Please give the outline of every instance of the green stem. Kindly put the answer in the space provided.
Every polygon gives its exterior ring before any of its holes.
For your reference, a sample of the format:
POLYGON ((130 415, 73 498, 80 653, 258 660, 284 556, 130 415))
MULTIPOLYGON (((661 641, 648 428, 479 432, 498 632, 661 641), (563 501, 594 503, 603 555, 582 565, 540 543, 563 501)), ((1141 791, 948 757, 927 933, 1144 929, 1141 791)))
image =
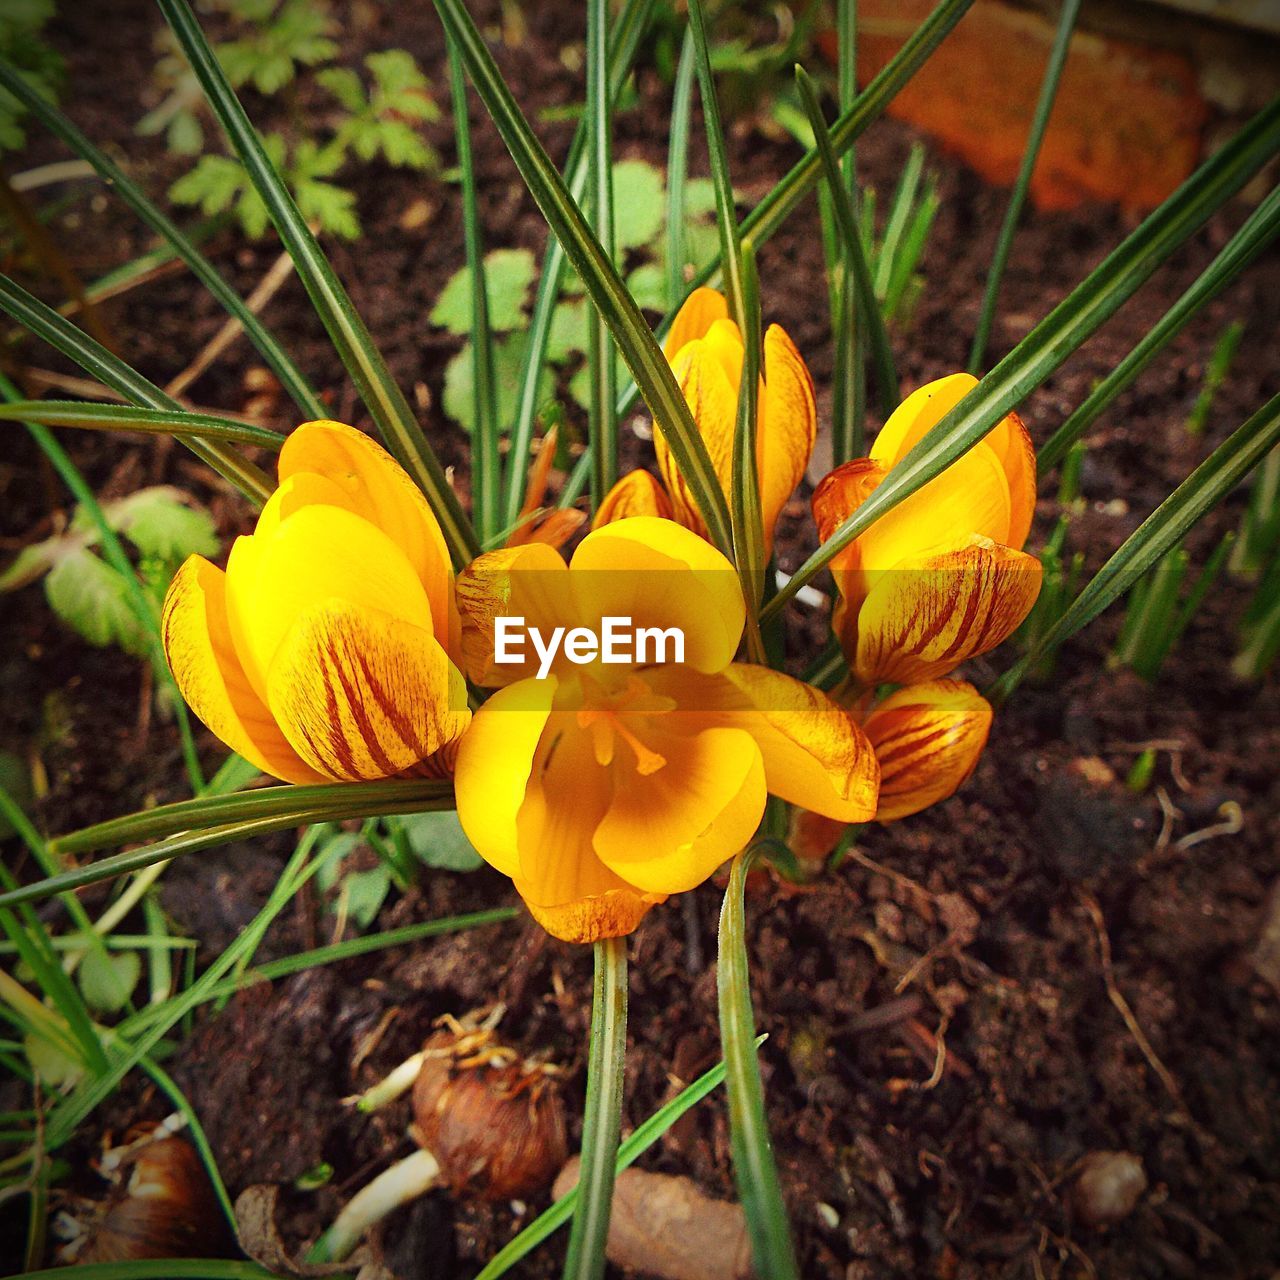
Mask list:
POLYGON ((627 993, 626 938, 610 938, 595 943, 595 976, 578 1197, 563 1275, 568 1280, 597 1280, 604 1275, 606 1242, 611 1214, 616 1160, 620 1134, 626 1041, 627 993))
POLYGON ((718 973, 719 1011, 730 1119, 730 1134, 736 1183, 746 1216, 757 1274, 770 1280, 799 1280, 789 1222, 770 1140, 757 1055, 745 933, 744 885, 748 871, 762 849, 757 844, 738 856, 733 863, 720 919, 718 973))

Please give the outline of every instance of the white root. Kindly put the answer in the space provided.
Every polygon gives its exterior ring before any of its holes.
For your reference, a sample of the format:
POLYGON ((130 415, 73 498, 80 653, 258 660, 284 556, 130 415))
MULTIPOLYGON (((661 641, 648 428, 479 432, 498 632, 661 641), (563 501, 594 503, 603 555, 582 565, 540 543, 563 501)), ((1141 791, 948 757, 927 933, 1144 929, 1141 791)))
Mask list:
POLYGON ((308 1262, 343 1261, 350 1255, 370 1228, 401 1206, 420 1197, 436 1186, 440 1178, 440 1167, 432 1152, 420 1149, 387 1169, 355 1195, 308 1254, 308 1262))

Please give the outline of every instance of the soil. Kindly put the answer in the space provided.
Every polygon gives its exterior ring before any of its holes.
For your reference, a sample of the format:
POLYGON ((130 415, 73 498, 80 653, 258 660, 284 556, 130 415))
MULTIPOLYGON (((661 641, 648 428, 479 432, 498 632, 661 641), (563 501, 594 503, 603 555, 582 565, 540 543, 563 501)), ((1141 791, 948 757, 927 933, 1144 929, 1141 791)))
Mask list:
MULTIPOLYGON (((1280 928, 1280 677, 1242 686, 1227 667, 1247 589, 1226 582, 1196 620, 1154 687, 1106 663, 1119 623, 1112 612, 1066 646, 1048 680, 1023 686, 1002 710, 977 773, 957 797, 903 823, 867 829, 842 867, 800 887, 758 876, 748 900, 752 973, 772 1131, 807 1277, 1272 1277, 1280 1263, 1280 993, 1254 956, 1264 931, 1280 928), (1086 1156, 1112 1150, 1139 1157, 1150 1186, 1120 1223, 1096 1225, 1074 1189, 1086 1156), (1151 789, 1134 795, 1122 781, 1145 745, 1159 752, 1151 789), (1242 816, 1212 835, 1228 803, 1242 816)), ((205 1125, 229 1189, 282 1183, 279 1227, 290 1245, 315 1236, 343 1198, 408 1147, 405 1103, 366 1118, 341 1104, 418 1048, 437 1017, 503 1001, 503 1036, 561 1064, 570 1116, 580 1113, 592 972, 589 951, 554 942, 525 917, 259 985, 200 1017, 166 1062, 205 1125), (336 1172, 320 1192, 295 1191, 292 1183, 323 1160, 336 1172)), ((1270 253, 1207 310, 1093 429, 1071 544, 1094 569, 1210 448, 1279 388, 1280 257, 1270 253), (1201 440, 1183 430, 1215 338, 1234 317, 1248 321, 1240 351, 1201 440)), ((184 794, 176 734, 149 706, 140 663, 84 645, 55 621, 37 587, 7 599, 0 620, 0 747, 37 753, 49 780, 37 818, 52 834, 184 794)), ((401 384, 435 407, 455 341, 427 325, 429 305, 463 257, 457 191, 443 181, 371 167, 357 181, 364 240, 326 246, 401 384), (426 225, 407 230, 402 215, 419 199, 431 209, 426 225)), ((632 940, 625 1120, 632 1127, 719 1058, 713 958, 719 893, 714 884, 650 914, 632 940)), ((155 193, 180 171, 159 145, 132 132, 155 95, 148 76, 157 17, 141 0, 63 6, 56 39, 70 61, 68 111, 155 193)), ((922 268, 927 282, 910 325, 894 335, 905 387, 962 367, 1006 193, 931 153, 943 205, 922 268)), ((1006 351, 1131 229, 1111 208, 1026 217, 1007 271, 992 355, 1006 351)), ((209 961, 260 907, 292 842, 285 835, 189 858, 165 875, 163 905, 209 961)), ((494 1205, 437 1194, 391 1219, 382 1237, 396 1276, 468 1276, 545 1203, 494 1205)), ((1244 214, 1226 209, 1022 409, 1041 442, 1206 264, 1244 214)), ((133 290, 103 309, 124 355, 157 382, 175 375, 222 322, 214 303, 180 273, 133 290)), ((810 201, 760 254, 766 317, 784 324, 808 359, 825 408, 832 357, 816 215, 810 201)), ((184 485, 211 506, 225 538, 249 527, 248 509, 188 456, 150 441, 62 433, 70 453, 105 497, 160 479, 184 485)), ((519 41, 496 50, 517 98, 529 112, 575 101, 580 19, 567 5, 529 8, 519 41)), ((90 280, 147 246, 135 223, 92 184, 66 188, 52 226, 80 276, 90 280)), ((32 443, 9 434, 0 459, 3 549, 47 535, 68 501, 32 443)), ((644 1159, 645 1168, 688 1175, 714 1195, 733 1196, 724 1097, 718 1092, 677 1123, 644 1159)), ((483 217, 491 245, 543 246, 545 231, 496 135, 475 113, 483 217)), ((383 908, 376 929, 514 901, 508 881, 488 870, 431 874, 383 908)), ((409 48, 446 98, 441 35, 429 5, 353 8, 345 49, 409 48)), ((354 395, 295 282, 288 283, 265 314, 343 419, 361 421, 354 395)), ((732 172, 749 204, 796 159, 798 150, 759 112, 733 120, 732 172)), ((664 163, 669 85, 643 71, 638 107, 619 117, 617 152, 664 163)), ((167 1113, 164 1098, 132 1079, 89 1122, 67 1155, 81 1171, 106 1134, 167 1113)), ((279 917, 261 954, 284 955, 332 939, 335 919, 313 895, 279 917)), ((858 145, 859 168, 883 193, 894 181, 914 136, 883 120, 858 145)), ((191 388, 199 405, 242 409, 253 359, 239 344, 191 388)), ((211 246, 218 263, 247 293, 279 253, 223 234, 211 246)), ((781 566, 792 569, 813 544, 805 490, 789 507, 778 538, 781 566)), ((423 423, 443 458, 465 475, 466 439, 430 406, 423 423)), ((1239 493, 1191 535, 1197 558, 1240 518, 1239 493)), ((7 367, 64 367, 30 340, 7 347, 7 367)), ((558 1275, 562 1235, 521 1264, 520 1276, 558 1275)), ((13 250, 7 269, 51 297, 29 261, 13 250)), ((796 621, 796 652, 813 651, 822 623, 796 621)), ((554 155, 563 156, 571 125, 538 126, 554 155)), ((1059 514, 1046 496, 1031 543, 1039 546, 1059 514)), ((53 144, 34 139, 23 165, 61 158, 53 144)), ((981 685, 1011 659, 1005 651, 973 666, 981 685)), ((432 140, 452 155, 447 119, 432 140)))

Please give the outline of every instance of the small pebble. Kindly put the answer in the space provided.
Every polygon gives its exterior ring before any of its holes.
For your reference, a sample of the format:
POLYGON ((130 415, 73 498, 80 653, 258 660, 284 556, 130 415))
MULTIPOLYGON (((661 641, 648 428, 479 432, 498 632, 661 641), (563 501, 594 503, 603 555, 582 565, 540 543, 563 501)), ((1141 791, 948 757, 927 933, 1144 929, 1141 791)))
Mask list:
POLYGON ((1076 1212, 1084 1223, 1096 1227, 1109 1226, 1122 1220, 1133 1211, 1148 1186, 1148 1180, 1141 1159, 1132 1153, 1119 1151, 1095 1151, 1085 1157, 1074 1188, 1073 1201, 1076 1212))

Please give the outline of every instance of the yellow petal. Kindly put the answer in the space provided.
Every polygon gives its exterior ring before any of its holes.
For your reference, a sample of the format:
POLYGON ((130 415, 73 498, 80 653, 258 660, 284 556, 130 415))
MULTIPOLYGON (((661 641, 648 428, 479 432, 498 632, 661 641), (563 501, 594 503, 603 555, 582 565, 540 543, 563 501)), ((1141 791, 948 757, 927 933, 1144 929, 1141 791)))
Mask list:
POLYGON ((725 674, 749 700, 755 713, 748 727, 762 750, 770 792, 789 802, 845 822, 866 821, 875 810, 879 771, 868 741, 853 717, 824 693, 803 682, 761 666, 736 663, 725 674))
POLYGON ((703 286, 694 290, 685 301, 679 310, 664 342, 664 351, 669 361, 689 342, 703 337, 715 321, 728 317, 728 304, 723 294, 709 287, 703 286))
POLYGON ((816 409, 812 380, 803 359, 785 331, 777 325, 770 325, 764 336, 763 349, 765 385, 758 414, 757 460, 767 555, 771 552, 775 527, 780 512, 804 476, 816 437, 816 409))
POLYGON ((388 777, 411 768, 463 733, 470 719, 463 678, 429 630, 390 614, 333 598, 299 613, 277 650, 268 673, 269 706, 275 718, 296 750, 313 768, 339 781, 388 777))
POLYGON ((592 838, 611 797, 609 773, 596 762, 588 735, 578 728, 575 715, 553 711, 545 726, 534 757, 518 819, 518 867, 512 879, 534 918, 555 936, 577 943, 629 933, 652 905, 663 900, 664 895, 640 892, 605 866, 594 851, 592 838))
POLYGON ((529 543, 540 543, 557 550, 569 542, 587 520, 586 512, 573 508, 552 510, 543 518, 523 527, 507 539, 507 546, 517 546, 529 543))
POLYGON ((762 756, 751 736, 741 729, 715 727, 691 734, 653 731, 644 744, 662 756, 665 764, 649 774, 627 771, 594 835, 594 848, 605 865, 641 891, 664 894, 686 891, 701 883, 749 842, 758 827, 767 797, 762 756))
POLYGON ((278 472, 281 484, 296 474, 315 473, 338 487, 348 499, 338 504, 378 526, 402 552, 422 582, 431 605, 437 637, 444 638, 452 571, 447 547, 437 519, 422 493, 392 456, 365 433, 335 421, 318 421, 301 424, 287 438, 280 455, 278 472))
POLYGON ((1015 413, 1009 413, 983 441, 997 456, 1005 473, 1010 492, 1011 506, 1010 526, 1006 541, 1007 545, 1019 550, 1023 548, 1031 528, 1035 510, 1037 477, 1035 448, 1030 435, 1020 417, 1015 413))
POLYGON ((253 690, 236 655, 227 618, 225 574, 202 557, 192 555, 181 567, 166 592, 162 621, 162 634, 166 656, 182 697, 200 719, 222 742, 266 773, 290 783, 323 782, 323 777, 306 764, 290 745, 263 702, 253 690))
MULTIPOLYGON (((908 397, 891 416, 877 437, 871 449, 871 457, 890 466, 898 461, 977 385, 977 380, 968 373, 957 373, 927 384, 908 397)), ((1011 494, 1011 522, 1004 536, 990 531, 988 535, 1017 549, 1022 549, 1029 532, 1034 511, 1036 484, 1035 450, 1025 426, 1016 413, 1010 413, 995 426, 981 442, 994 452, 1002 468, 1011 494)))
POLYGON ((458 577, 456 591, 462 622, 461 646, 465 670, 472 681, 485 687, 500 687, 535 675, 539 664, 528 642, 524 647, 527 657, 524 663, 500 664, 495 663, 495 619, 500 616, 525 618, 526 624, 548 634, 556 625, 580 625, 574 613, 567 564, 553 548, 538 541, 485 554, 476 558, 458 577))
POLYGON ((967 659, 994 649, 1018 626, 1034 604, 1041 584, 1041 564, 1037 558, 976 536, 960 547, 905 559, 888 572, 877 574, 856 618, 855 674, 864 684, 921 682, 946 674, 967 659))
POLYGON ((503 874, 514 877, 520 873, 517 819, 526 794, 537 750, 550 714, 557 686, 554 676, 543 680, 523 680, 493 694, 474 715, 469 729, 459 742, 455 770, 455 792, 458 816, 465 833, 481 856, 503 874))
POLYGON ((434 635, 433 618, 423 585, 402 552, 377 526, 345 509, 326 505, 308 505, 300 508, 263 535, 236 539, 228 563, 228 601, 231 630, 237 653, 254 688, 268 704, 267 677, 280 643, 302 613, 328 600, 344 601, 358 608, 383 612, 434 635))
MULTIPOLYGON (((715 342, 702 338, 684 345, 672 362, 672 368, 699 433, 705 443, 713 469, 722 489, 727 493, 732 473, 733 441, 736 427, 738 378, 731 379, 726 369, 726 342, 722 339, 715 342)), ((702 515, 669 448, 662 423, 654 422, 654 441, 657 463, 677 520, 704 537, 706 528, 702 515)), ((730 321, 718 321, 714 327, 723 335, 723 326, 733 327, 730 321)))
POLYGON ((988 739, 993 709, 970 684, 963 681, 942 680, 901 688, 877 706, 864 724, 881 766, 880 800, 876 818, 884 823, 908 816, 953 794, 970 776, 988 739))
POLYGON ((685 639, 685 663, 702 672, 720 671, 733 659, 745 624, 745 608, 738 576, 726 558, 706 541, 672 521, 649 517, 634 517, 609 524, 587 535, 571 559, 575 611, 571 623, 597 629, 604 616, 630 617, 635 627, 681 628, 685 639))
POLYGON ((593 519, 593 528, 598 528, 621 519, 637 516, 650 516, 670 519, 673 513, 671 501, 661 483, 648 471, 638 469, 630 472, 617 482, 601 502, 593 519))
POLYGON ((604 939, 629 935, 653 906, 665 901, 665 895, 645 895, 624 887, 554 906, 544 906, 525 898, 526 905, 534 919, 551 935, 567 942, 587 944, 604 939))
POLYGON ((978 380, 969 373, 956 373, 927 383, 908 396, 892 413, 873 443, 869 456, 891 468, 978 384, 978 380))

